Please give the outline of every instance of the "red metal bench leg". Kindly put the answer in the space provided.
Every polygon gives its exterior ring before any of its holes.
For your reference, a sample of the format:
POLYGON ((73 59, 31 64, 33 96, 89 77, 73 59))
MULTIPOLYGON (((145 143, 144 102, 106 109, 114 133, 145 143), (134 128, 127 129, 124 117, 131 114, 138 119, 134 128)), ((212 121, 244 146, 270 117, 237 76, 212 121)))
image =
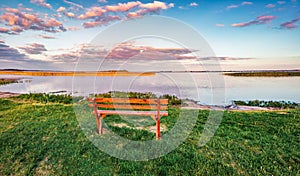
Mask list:
POLYGON ((102 126, 102 122, 103 118, 107 115, 103 114, 99 117, 98 124, 98 128, 99 126, 98 130, 98 134, 102 134, 103 132, 102 128, 103 130, 102 126))
POLYGON ((157 117, 156 124, 156 140, 159 140, 160 138, 160 117, 157 117))

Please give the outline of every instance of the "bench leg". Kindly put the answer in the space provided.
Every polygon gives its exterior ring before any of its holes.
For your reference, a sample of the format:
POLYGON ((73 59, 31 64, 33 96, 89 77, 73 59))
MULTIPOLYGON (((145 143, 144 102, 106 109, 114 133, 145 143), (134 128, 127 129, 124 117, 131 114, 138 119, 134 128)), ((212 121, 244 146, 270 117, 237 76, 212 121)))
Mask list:
POLYGON ((160 117, 157 117, 156 124, 156 140, 159 140, 160 138, 160 117))
POLYGON ((102 126, 102 122, 103 118, 107 115, 103 114, 99 117, 98 116, 97 125, 97 132, 98 134, 102 134, 103 133, 102 126))
POLYGON ((100 117, 96 115, 96 122, 97 132, 99 135, 99 121, 100 117))

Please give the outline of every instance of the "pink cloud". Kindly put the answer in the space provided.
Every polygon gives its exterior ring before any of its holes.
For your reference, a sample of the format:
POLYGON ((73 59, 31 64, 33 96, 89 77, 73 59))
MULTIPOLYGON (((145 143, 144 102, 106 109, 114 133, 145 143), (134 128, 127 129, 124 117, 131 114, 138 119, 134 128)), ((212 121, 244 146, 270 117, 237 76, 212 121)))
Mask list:
POLYGON ((79 14, 78 19, 90 19, 95 17, 99 17, 103 15, 106 11, 106 10, 101 7, 93 7, 89 9, 88 9, 85 14, 80 15, 79 14))
POLYGON ((6 8, 6 12, 1 15, 0 16, 0 20, 2 20, 9 26, 15 26, 11 28, 11 31, 17 33, 27 30, 38 30, 50 32, 58 32, 65 31, 65 29, 62 24, 62 22, 60 22, 53 18, 48 18, 47 15, 40 17, 41 15, 24 12, 20 12, 18 9, 6 8))
POLYGON ((137 1, 136 2, 120 3, 117 4, 119 5, 115 5, 113 6, 109 5, 105 7, 106 10, 112 12, 125 12, 130 10, 131 9, 136 7, 137 6, 142 4, 141 2, 137 1))
POLYGON ((266 8, 273 8, 277 5, 272 4, 268 4, 267 3, 266 8))
POLYGON ((109 59, 128 59, 133 58, 138 55, 135 59, 149 60, 160 59, 162 55, 163 56, 169 55, 169 59, 194 59, 194 57, 190 56, 187 55, 190 54, 194 51, 187 50, 189 49, 179 48, 156 48, 148 46, 137 46, 133 44, 135 43, 129 42, 124 42, 115 47, 108 55, 106 58, 109 59))
POLYGON ((134 12, 129 12, 126 16, 129 18, 136 18, 141 17, 149 13, 156 13, 160 11, 161 10, 165 10, 174 7, 174 5, 173 3, 167 4, 162 2, 156 1, 153 2, 155 3, 142 4, 138 7, 142 8, 134 12))
POLYGON ((71 12, 69 12, 65 13, 66 16, 71 18, 76 16, 75 15, 75 14, 71 12))
POLYGON ((19 33, 23 31, 23 29, 17 26, 12 26, 11 28, 11 32, 12 31, 16 33, 19 33))
POLYGON ((70 27, 72 26, 68 26, 65 28, 69 31, 76 31, 81 29, 81 28, 76 26, 70 27))
POLYGON ((41 6, 51 9, 52 7, 48 2, 47 4, 45 0, 30 0, 31 3, 36 4, 40 6, 41 6))
POLYGON ((150 11, 155 11, 163 9, 164 10, 169 8, 175 5, 172 3, 168 5, 164 2, 156 1, 152 2, 154 3, 140 4, 140 8, 148 9, 150 11))
POLYGON ((126 16, 129 18, 137 18, 142 17, 149 12, 147 11, 149 10, 143 9, 141 9, 135 12, 129 12, 126 16))
POLYGON ((9 29, 1 27, 0 28, 0 33, 8 33, 9 31, 9 29))
POLYGON ((59 12, 63 12, 66 11, 66 8, 61 6, 62 7, 60 7, 55 11, 59 12))
POLYGON ((295 24, 300 21, 300 17, 297 18, 292 20, 288 22, 283 23, 279 26, 283 29, 293 29, 299 27, 295 24))
POLYGON ((247 22, 236 23, 231 25, 231 26, 236 27, 245 27, 253 25, 265 24, 270 22, 277 17, 273 16, 269 15, 271 16, 260 16, 258 17, 254 20, 247 22))

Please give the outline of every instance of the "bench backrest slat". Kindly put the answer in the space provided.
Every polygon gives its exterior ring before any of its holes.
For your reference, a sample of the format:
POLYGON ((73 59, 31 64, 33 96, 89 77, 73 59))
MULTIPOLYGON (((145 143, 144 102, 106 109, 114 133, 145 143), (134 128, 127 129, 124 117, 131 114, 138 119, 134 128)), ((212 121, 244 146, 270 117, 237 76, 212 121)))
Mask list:
POLYGON ((149 99, 127 98, 90 98, 88 99, 89 105, 90 107, 94 107, 94 100, 97 104, 98 109, 99 108, 110 109, 117 109, 136 110, 159 110, 156 108, 158 108, 163 111, 168 109, 168 99, 149 99), (160 104, 158 107, 158 100, 159 100, 160 104))
MULTIPOLYGON (((143 98, 145 99, 131 98, 95 98, 96 102, 99 103, 115 103, 132 104, 155 104, 159 103, 156 101, 159 99, 149 99, 143 98)), ((168 104, 168 99, 160 99, 160 104, 168 104)), ((92 100, 94 99, 89 99, 90 102, 94 101, 92 100)))

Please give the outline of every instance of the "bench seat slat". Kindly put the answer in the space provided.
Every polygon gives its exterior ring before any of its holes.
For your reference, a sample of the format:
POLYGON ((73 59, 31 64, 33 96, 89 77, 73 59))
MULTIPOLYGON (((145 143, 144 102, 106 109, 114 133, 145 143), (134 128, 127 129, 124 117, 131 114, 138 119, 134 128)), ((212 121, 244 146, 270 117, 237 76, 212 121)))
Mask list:
MULTIPOLYGON (((112 115, 116 115, 120 114, 121 115, 131 115, 148 116, 157 115, 157 111, 132 111, 116 110, 97 110, 97 113, 100 114, 112 115)), ((168 116, 168 112, 166 111, 160 111, 160 116, 168 116)))

